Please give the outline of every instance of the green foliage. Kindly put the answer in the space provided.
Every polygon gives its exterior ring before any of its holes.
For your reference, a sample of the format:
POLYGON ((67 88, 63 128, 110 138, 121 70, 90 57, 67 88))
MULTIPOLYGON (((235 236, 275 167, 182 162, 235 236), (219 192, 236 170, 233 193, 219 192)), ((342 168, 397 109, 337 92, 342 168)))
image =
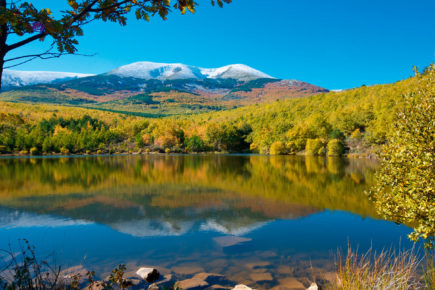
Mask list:
POLYGON ((280 141, 273 142, 270 148, 270 154, 273 155, 283 155, 287 154, 287 148, 286 148, 284 143, 280 141))
POLYGON ((306 154, 309 155, 323 155, 324 153, 324 145, 320 139, 308 139, 306 145, 306 154))
POLYGON ((355 130, 351 133, 350 138, 357 140, 361 140, 363 137, 363 136, 359 128, 355 130))
POLYGON ((333 139, 328 142, 327 147, 328 156, 340 156, 344 154, 344 147, 343 142, 338 139, 333 139))
POLYGON ((420 237, 426 240, 428 246, 434 246, 435 230, 435 95, 435 68, 433 64, 424 74, 417 74, 416 78, 418 82, 416 88, 409 93, 403 96, 404 107, 397 114, 397 119, 390 131, 389 141, 383 150, 382 158, 383 164, 377 175, 377 185, 373 189, 370 194, 374 201, 379 212, 385 217, 414 227, 414 231, 409 237, 416 242, 420 237))
POLYGON ((36 125, 24 124, 16 127, 12 124, 4 125, 0 129, 0 144, 5 152, 14 151, 30 151, 31 155, 46 153, 56 152, 64 154, 83 152, 87 150, 95 151, 99 143, 107 144, 118 141, 120 137, 119 133, 113 131, 103 122, 86 115, 78 119, 68 118, 70 119, 58 118, 44 119, 36 125))
POLYGON ((205 144, 201 137, 195 135, 191 137, 185 139, 184 144, 184 146, 187 152, 201 152, 205 150, 205 144))

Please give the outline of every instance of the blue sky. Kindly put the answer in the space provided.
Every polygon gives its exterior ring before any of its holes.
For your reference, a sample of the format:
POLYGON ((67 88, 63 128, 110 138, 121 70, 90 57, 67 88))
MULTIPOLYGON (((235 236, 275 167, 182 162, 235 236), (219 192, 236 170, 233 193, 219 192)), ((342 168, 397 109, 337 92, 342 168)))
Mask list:
MULTIPOLYGON (((102 73, 122 65, 137 61, 176 62, 205 67, 216 67, 234 63, 243 63, 278 78, 303 80, 330 89, 337 89, 391 82, 411 76, 413 66, 423 67, 435 61, 435 0, 429 0, 236 0, 222 9, 210 5, 208 0, 196 0, 201 4, 196 13, 182 16, 174 11, 166 22, 154 17, 148 22, 137 22, 133 16, 126 27, 108 23, 93 23, 85 27, 85 36, 80 38, 80 53, 96 55, 91 57, 70 56, 48 61, 37 61, 15 68, 21 70, 47 70, 92 73, 102 73)), ((51 8, 55 11, 61 9, 66 0, 34 0, 34 4, 39 8, 51 8)), ((22 54, 42 47, 39 42, 15 52, 22 54)))

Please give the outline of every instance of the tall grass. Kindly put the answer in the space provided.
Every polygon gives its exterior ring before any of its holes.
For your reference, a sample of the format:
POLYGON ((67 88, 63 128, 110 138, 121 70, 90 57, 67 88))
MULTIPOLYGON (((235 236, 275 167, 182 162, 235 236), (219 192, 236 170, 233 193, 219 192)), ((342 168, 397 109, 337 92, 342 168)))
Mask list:
POLYGON ((432 289, 425 286, 421 275, 418 274, 421 261, 413 250, 395 252, 391 250, 377 253, 371 249, 364 254, 360 254, 349 247, 346 257, 343 259, 340 253, 338 254, 337 271, 337 280, 333 289, 358 290, 382 290, 386 289, 390 290, 423 289, 432 289))

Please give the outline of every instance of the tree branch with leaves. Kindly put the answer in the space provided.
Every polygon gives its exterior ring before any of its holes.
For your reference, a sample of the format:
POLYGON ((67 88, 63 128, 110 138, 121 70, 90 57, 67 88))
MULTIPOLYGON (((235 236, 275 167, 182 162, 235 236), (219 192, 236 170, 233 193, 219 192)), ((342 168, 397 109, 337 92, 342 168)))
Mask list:
MULTIPOLYGON (((198 3, 193 0, 144 0, 67 0, 68 8, 60 12, 60 16, 54 16, 49 8, 37 9, 31 2, 16 0, 0 0, 0 90, 2 73, 5 68, 11 68, 36 59, 44 59, 57 58, 67 54, 77 54, 78 38, 84 34, 83 27, 87 24, 97 20, 118 23, 124 27, 127 23, 129 14, 134 14, 137 20, 149 21, 150 17, 158 16, 165 20, 172 10, 177 10, 184 14, 188 11, 194 13, 198 3), (50 47, 40 52, 6 58, 8 53, 38 40, 44 42, 48 37, 52 40, 50 47), (11 36, 19 41, 8 43, 11 36)), ((233 0, 210 0, 212 5, 217 5, 221 8, 225 3, 229 3, 233 0)))

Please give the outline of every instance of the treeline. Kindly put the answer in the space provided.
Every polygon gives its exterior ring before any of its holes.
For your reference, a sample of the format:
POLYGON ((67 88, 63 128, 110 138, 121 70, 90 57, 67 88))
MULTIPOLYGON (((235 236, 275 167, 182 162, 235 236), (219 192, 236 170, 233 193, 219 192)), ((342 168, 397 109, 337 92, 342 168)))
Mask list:
POLYGON ((304 152, 310 155, 341 155, 347 153, 370 153, 387 141, 390 127, 396 116, 395 112, 403 106, 403 96, 412 92, 432 85, 429 72, 434 67, 429 67, 426 71, 411 78, 392 84, 358 88, 341 92, 333 92, 320 94, 310 97, 275 102, 270 104, 256 105, 225 111, 194 115, 156 119, 128 116, 106 112, 49 105, 40 112, 35 110, 32 105, 0 103, 0 112, 6 110, 10 113, 0 113, 0 153, 15 153, 19 152, 32 154, 53 153, 86 153, 145 152, 149 151, 170 152, 205 152, 209 151, 232 152, 249 152, 265 154, 293 154, 304 152))
POLYGON ((0 153, 16 153, 36 155, 44 153, 61 153, 63 154, 102 151, 107 149, 109 145, 119 143, 122 139, 122 134, 110 129, 108 125, 97 119, 91 118, 88 114, 78 119, 68 118, 70 119, 58 118, 44 119, 36 125, 27 124, 19 115, 9 114, 0 114, 0 118, 2 121, 0 128, 0 153))

